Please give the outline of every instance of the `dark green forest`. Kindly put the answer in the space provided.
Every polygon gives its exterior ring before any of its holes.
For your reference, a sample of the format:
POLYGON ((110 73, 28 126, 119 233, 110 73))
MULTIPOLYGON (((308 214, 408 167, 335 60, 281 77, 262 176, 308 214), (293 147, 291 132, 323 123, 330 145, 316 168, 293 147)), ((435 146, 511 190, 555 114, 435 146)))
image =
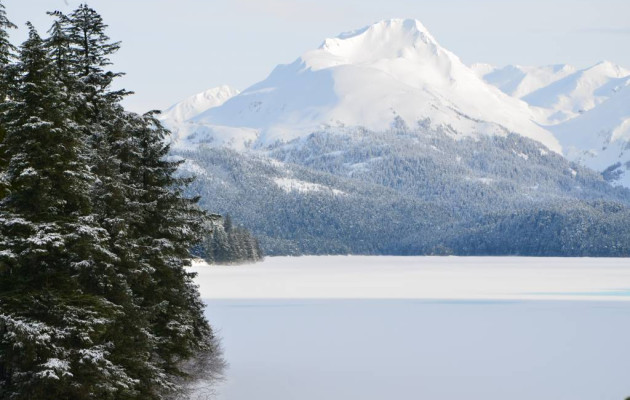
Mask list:
POLYGON ((571 162, 534 141, 513 133, 503 137, 457 138, 419 126, 380 132, 356 128, 320 132, 258 152, 239 152, 223 148, 201 147, 193 151, 177 150, 176 154, 206 171, 187 189, 191 195, 201 195, 201 205, 216 212, 229 213, 251 230, 260 241, 263 251, 269 255, 328 254, 587 256, 630 256, 630 190, 613 186, 599 173, 571 162), (310 185, 312 190, 291 189, 277 184, 288 181, 310 185))
POLYGON ((193 255, 203 259, 210 264, 234 264, 251 263, 263 260, 264 255, 258 239, 247 229, 241 225, 235 225, 230 214, 228 214, 224 217, 215 215, 213 219, 212 228, 209 232, 193 250, 193 255))

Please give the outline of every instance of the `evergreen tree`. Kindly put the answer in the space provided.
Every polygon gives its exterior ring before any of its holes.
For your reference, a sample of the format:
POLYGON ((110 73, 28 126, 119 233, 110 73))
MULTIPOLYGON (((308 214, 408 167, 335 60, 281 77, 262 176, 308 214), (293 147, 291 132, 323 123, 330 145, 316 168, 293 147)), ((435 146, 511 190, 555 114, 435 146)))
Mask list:
MULTIPOLYGON (((139 265, 133 252, 136 244, 128 231, 137 210, 131 197, 135 189, 134 182, 129 180, 129 170, 133 169, 133 162, 138 162, 138 157, 133 157, 135 144, 126 125, 125 112, 118 102, 119 96, 113 94, 109 87, 113 77, 121 75, 105 71, 101 68, 110 64, 107 56, 118 49, 118 44, 110 45, 104 42, 110 39, 102 32, 106 28, 98 14, 84 4, 69 17, 57 11, 49 14, 55 17, 47 44, 59 79, 68 82, 68 89, 76 105, 75 118, 91 148, 92 170, 97 179, 92 187, 92 201, 97 222, 108 233, 108 249, 117 257, 112 269, 116 275, 124 278, 117 282, 117 289, 110 294, 111 301, 124 306, 125 312, 120 323, 126 331, 118 339, 114 355, 131 376, 148 378, 160 372, 151 363, 153 340, 147 327, 148 318, 140 307, 132 289, 133 282, 146 266, 139 265), (84 55, 88 52, 99 55, 91 58, 84 55), (75 68, 79 64, 85 68, 75 68), (101 47, 110 49, 105 52, 101 47)), ((149 390, 135 388, 141 398, 149 398, 163 389, 157 385, 149 390)))
POLYGON ((217 225, 214 228, 212 232, 208 237, 204 255, 205 260, 211 263, 215 262, 220 264, 224 263, 228 263, 235 258, 230 245, 228 234, 225 230, 224 225, 217 225))
POLYGON ((56 12, 49 39, 43 40, 31 26, 29 40, 21 47, 17 78, 1 108, 0 121, 8 128, 4 147, 9 160, 6 176, 10 190, 1 195, 0 211, 0 398, 145 399, 166 399, 179 395, 186 382, 202 373, 205 380, 213 380, 223 367, 217 342, 203 314, 203 306, 190 274, 185 269, 189 264, 190 252, 208 224, 207 215, 196 206, 197 199, 187 199, 182 193, 187 181, 174 177, 179 163, 167 161, 168 147, 163 143, 167 132, 152 113, 142 116, 126 112, 119 102, 127 92, 109 89, 117 74, 104 69, 110 63, 108 58, 120 45, 109 41, 100 15, 83 4, 69 16, 56 12))
POLYGON ((231 216, 228 213, 222 220, 219 215, 212 223, 212 227, 196 254, 209 263, 226 264, 246 262, 255 262, 263 259, 263 253, 257 239, 253 236, 251 232, 241 226, 234 227, 231 216))
MULTIPOLYGON (((12 64, 14 57, 15 47, 10 43, 8 31, 17 27, 7 19, 4 6, 0 1, 0 100, 3 101, 8 97, 8 90, 12 80, 13 71, 12 64)), ((4 151, 3 143, 6 132, 4 125, 0 123, 0 199, 5 193, 7 188, 6 175, 7 160, 4 151)))
POLYGON ((86 144, 75 123, 69 118, 72 107, 62 84, 55 78, 53 66, 47 56, 43 41, 30 24, 29 39, 22 45, 17 69, 19 79, 10 94, 11 100, 2 103, 3 118, 7 131, 5 150, 10 157, 7 171, 10 193, 2 199, 0 214, 0 310, 0 345, 1 375, 0 398, 23 399, 44 398, 112 398, 132 385, 133 381, 111 358, 112 344, 110 337, 123 310, 103 296, 117 279, 108 271, 113 259, 106 247, 106 236, 91 214, 90 186, 94 178, 89 169, 86 144))
POLYGON ((203 315, 203 307, 197 296, 191 277, 183 268, 188 266, 189 249, 193 246, 204 224, 204 214, 196 206, 196 200, 184 199, 180 185, 186 183, 173 177, 179 164, 165 161, 169 149, 163 143, 166 132, 152 114, 141 116, 124 112, 118 101, 129 92, 110 90, 113 79, 123 74, 104 70, 110 63, 109 56, 118 50, 119 42, 111 42, 105 32, 106 26, 99 15, 85 4, 67 17, 69 37, 75 64, 82 66, 74 72, 82 83, 83 96, 87 101, 87 123, 94 150, 94 170, 99 179, 94 198, 100 213, 100 220, 111 236, 111 248, 121 259, 119 266, 123 274, 130 277, 131 290, 138 300, 134 306, 143 309, 147 332, 151 332, 151 357, 147 362, 153 371, 153 379, 142 381, 143 399, 176 389, 178 379, 188 372, 183 361, 194 359, 200 361, 215 369, 221 365, 215 340, 203 315), (178 231, 186 234, 174 235, 178 231))
MULTIPOLYGON (((125 170, 129 170, 134 144, 125 125, 125 112, 118 102, 120 97, 111 95, 110 87, 112 77, 121 75, 105 71, 100 68, 110 63, 106 56, 118 49, 118 43, 110 47, 105 41, 109 40, 102 30, 106 28, 98 14, 84 4, 69 16, 57 11, 48 14, 56 18, 50 30, 47 45, 58 79, 64 82, 74 105, 74 117, 90 147, 91 169, 96 178, 91 190, 95 220, 107 233, 109 250, 116 256, 116 262, 110 267, 115 276, 122 277, 107 295, 109 300, 125 308, 118 325, 125 329, 118 338, 113 355, 133 378, 153 376, 156 370, 150 363, 152 345, 152 339, 146 327, 147 319, 134 297, 134 292, 130 286, 134 278, 140 271, 133 255, 134 243, 129 234, 129 225, 136 210, 129 199, 129 192, 133 190, 133 183, 126 179, 125 170), (84 55, 88 51, 101 56, 89 58, 84 55), (108 47, 111 51, 104 51, 98 46, 108 47), (78 63, 87 68, 75 68, 78 63), (94 22, 95 26, 89 27, 90 21, 94 22), (101 82, 96 87, 92 82, 101 82)), ((136 389, 142 398, 150 398, 148 393, 136 389)), ((156 386, 152 392, 161 390, 156 386)))
POLYGON ((139 264, 146 265, 149 272, 134 288, 142 299, 141 307, 150 312, 150 329, 156 341, 155 359, 160 361, 158 367, 172 376, 193 376, 197 373, 212 375, 218 373, 222 365, 215 338, 203 315, 203 305, 192 279, 194 275, 184 269, 190 265, 190 249, 199 242, 207 224, 207 215, 197 207, 198 199, 185 198, 182 191, 189 180, 175 177, 175 173, 181 162, 167 160, 169 147, 164 140, 167 132, 151 112, 143 116, 129 115, 131 126, 139 145, 140 167, 131 174, 133 180, 141 184, 137 201, 140 205, 142 218, 134 227, 134 235, 137 239, 139 264), (191 360, 195 363, 183 363, 179 360, 191 360))
POLYGON ((67 17, 58 12, 54 13, 65 26, 65 34, 68 38, 70 43, 70 62, 75 76, 79 77, 83 86, 82 90, 85 94, 84 103, 87 108, 86 112, 93 122, 99 119, 103 120, 102 109, 103 104, 107 105, 118 102, 126 95, 130 93, 124 90, 112 91, 111 85, 115 78, 122 76, 123 74, 105 70, 111 63, 110 56, 118 51, 120 47, 120 42, 112 42, 106 32, 107 27, 102 18, 96 11, 83 3, 67 17))
POLYGON ((6 97, 11 78, 9 71, 9 67, 14 58, 15 48, 10 41, 8 30, 13 29, 17 27, 7 18, 4 5, 0 1, 0 69, 2 70, 0 74, 0 99, 4 100, 6 97))
POLYGON ((69 20, 62 12, 57 11, 47 13, 56 18, 48 32, 50 36, 46 39, 46 46, 48 50, 50 59, 52 60, 57 78, 63 82, 69 90, 73 91, 77 89, 75 79, 76 74, 73 74, 71 44, 71 40, 68 34, 69 26, 69 20))
POLYGON ((231 215, 228 212, 228 215, 227 213, 223 222, 223 227, 226 233, 231 233, 233 228, 233 223, 231 215))

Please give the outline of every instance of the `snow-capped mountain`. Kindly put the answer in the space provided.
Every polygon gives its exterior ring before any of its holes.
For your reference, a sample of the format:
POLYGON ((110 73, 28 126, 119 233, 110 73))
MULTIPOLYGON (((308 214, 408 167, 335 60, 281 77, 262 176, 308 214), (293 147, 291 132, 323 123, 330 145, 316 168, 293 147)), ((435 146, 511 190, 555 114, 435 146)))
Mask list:
POLYGON ((418 20, 391 19, 326 40, 319 48, 306 53, 290 64, 277 66, 266 79, 240 92, 225 86, 198 94, 166 110, 161 119, 171 129, 174 146, 184 149, 194 149, 201 145, 238 149, 261 148, 288 142, 316 131, 338 131, 360 127, 375 131, 384 131, 392 128, 425 129, 443 132, 455 138, 484 135, 504 135, 514 132, 535 140, 575 161, 591 167, 630 187, 630 176, 624 177, 627 159, 624 152, 630 140, 625 133, 630 112, 625 102, 630 71, 610 62, 603 62, 589 68, 579 70, 564 64, 539 67, 509 66, 499 68, 486 64, 464 65, 457 56, 442 47, 418 20), (617 174, 610 174, 611 167, 618 165, 617 174))
POLYGON ((594 108, 611 97, 630 80, 630 71, 618 65, 605 61, 588 68, 580 70, 526 95, 522 99, 532 106, 541 108, 547 111, 546 120, 539 120, 543 123, 554 124, 564 122, 594 108))
POLYGON ((599 171, 606 171, 607 179, 620 183, 625 186, 630 187, 630 158, 630 79, 626 79, 623 86, 615 88, 616 93, 599 105, 573 119, 550 128, 563 146, 565 156, 571 160, 582 164, 599 171))
POLYGON ((267 79, 252 86, 219 106, 210 108, 177 127, 178 144, 183 145, 209 143, 239 148, 248 145, 262 147, 278 142, 286 142, 320 129, 354 126, 359 126, 374 130, 384 130, 402 124, 414 128, 421 124, 449 132, 454 136, 487 134, 500 135, 515 132, 538 141, 555 151, 560 151, 560 145, 549 132, 534 122, 535 114, 526 103, 507 95, 481 79, 456 56, 441 46, 419 21, 394 19, 377 23, 360 30, 342 34, 335 39, 326 39, 319 49, 308 52, 291 64, 278 66, 267 79))
POLYGON ((575 161, 601 172, 605 172, 605 176, 610 181, 630 187, 630 174, 626 172, 630 169, 628 149, 630 145, 629 125, 630 117, 630 70, 609 62, 601 62, 591 67, 577 71, 572 67, 564 65, 541 67, 529 67, 509 66, 499 69, 487 64, 475 64, 470 67, 487 82, 496 86, 504 92, 520 98, 530 104, 535 113, 538 122, 552 132, 562 145, 564 155, 571 161, 575 161))
POLYGON ((474 64, 470 67, 477 75, 488 83, 497 87, 502 91, 507 94, 514 97, 521 98, 537 90, 547 86, 575 72, 575 67, 565 64, 551 65, 539 67, 537 66, 528 66, 510 65, 500 68, 487 64, 474 64))

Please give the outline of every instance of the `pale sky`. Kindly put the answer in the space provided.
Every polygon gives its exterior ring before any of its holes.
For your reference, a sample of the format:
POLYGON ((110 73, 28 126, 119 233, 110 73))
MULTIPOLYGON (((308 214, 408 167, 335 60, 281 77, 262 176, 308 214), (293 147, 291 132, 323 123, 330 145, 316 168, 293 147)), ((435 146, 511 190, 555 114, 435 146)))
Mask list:
MULTIPOLYGON (((124 102, 130 110, 142 112, 152 109, 162 109, 197 92, 226 83, 242 90, 267 76, 276 65, 291 62, 307 51, 316 48, 328 37, 334 37, 342 32, 357 29, 386 18, 417 18, 425 25, 442 45, 456 54, 466 63, 484 62, 502 66, 507 64, 534 65, 568 63, 583 69, 605 59, 630 68, 630 0, 274 0, 93 0, 87 3, 102 14, 109 27, 109 36, 124 43, 115 60, 114 70, 128 73, 119 85, 137 93, 124 102)), ((51 22, 45 11, 56 9, 69 12, 82 2, 77 0, 4 0, 9 18, 21 28, 12 34, 16 43, 25 40, 25 22, 30 19, 44 34, 51 22)))

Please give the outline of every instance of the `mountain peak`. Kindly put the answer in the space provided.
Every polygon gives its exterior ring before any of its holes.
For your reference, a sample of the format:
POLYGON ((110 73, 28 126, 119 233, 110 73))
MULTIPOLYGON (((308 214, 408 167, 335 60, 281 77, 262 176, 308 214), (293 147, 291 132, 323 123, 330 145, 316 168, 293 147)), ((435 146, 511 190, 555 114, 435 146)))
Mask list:
POLYGON ((587 71, 594 71, 605 74, 611 77, 619 78, 624 77, 630 75, 630 71, 624 68, 619 65, 607 60, 604 60, 584 70, 587 71))
POLYGON ((388 35, 403 33, 413 35, 435 42, 435 40, 426 27, 417 19, 397 19, 393 18, 379 21, 373 24, 360 29, 342 33, 335 38, 341 40, 345 40, 363 36, 365 34, 380 37, 386 41, 388 35))
POLYGON ((437 42, 420 21, 413 19, 391 19, 378 22, 358 30, 343 33, 335 38, 326 39, 318 49, 308 53, 303 57, 310 68, 321 69, 333 66, 347 64, 371 64, 383 60, 424 58, 428 55, 434 57, 446 52, 437 42))
POLYGON ((328 39, 317 49, 308 52, 291 64, 278 66, 266 79, 250 87, 221 106, 211 108, 189 120, 188 127, 196 141, 203 137, 215 145, 230 143, 234 146, 264 146, 279 142, 286 142, 318 130, 332 128, 361 127, 376 131, 385 131, 402 121, 413 130, 419 126, 459 136, 500 135, 515 132, 539 141, 555 151, 561 151, 558 143, 548 131, 533 122, 534 114, 526 103, 505 94, 480 79, 455 55, 440 45, 419 21, 412 19, 392 19, 378 22, 367 27, 328 39))

